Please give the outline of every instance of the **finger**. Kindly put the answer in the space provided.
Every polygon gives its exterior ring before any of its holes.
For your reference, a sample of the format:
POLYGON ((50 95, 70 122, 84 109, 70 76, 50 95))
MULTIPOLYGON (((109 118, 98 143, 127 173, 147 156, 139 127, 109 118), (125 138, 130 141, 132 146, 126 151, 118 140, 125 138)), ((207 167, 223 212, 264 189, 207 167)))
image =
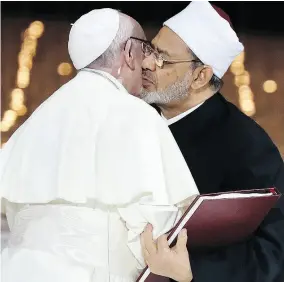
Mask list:
POLYGON ((184 229, 178 234, 178 239, 176 244, 176 248, 175 248, 177 252, 180 252, 187 251, 187 231, 188 230, 184 229))
POLYGON ((144 239, 145 234, 144 231, 140 236, 140 241, 143 254, 144 256, 144 251, 147 256, 149 254, 147 250, 146 251, 145 238, 144 239))
POLYGON ((144 247, 150 255, 155 254, 157 251, 156 245, 153 239, 152 228, 152 227, 149 223, 146 227, 144 232, 143 233, 144 247))
POLYGON ((149 252, 147 250, 145 245, 144 232, 140 235, 140 240, 141 244, 142 254, 145 261, 145 263, 149 255, 149 252))
POLYGON ((160 236, 157 240, 157 244, 158 252, 167 251, 165 252, 169 251, 170 251, 170 250, 167 240, 167 236, 165 235, 160 236))
POLYGON ((145 244, 144 233, 144 231, 140 236, 140 241, 142 250, 146 248, 145 244))

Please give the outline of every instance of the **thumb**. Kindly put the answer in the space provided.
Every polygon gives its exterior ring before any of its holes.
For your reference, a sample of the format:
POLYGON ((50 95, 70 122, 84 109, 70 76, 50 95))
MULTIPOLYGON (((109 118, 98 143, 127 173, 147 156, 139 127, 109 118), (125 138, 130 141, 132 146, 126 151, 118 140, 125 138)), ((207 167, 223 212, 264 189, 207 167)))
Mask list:
POLYGON ((187 231, 186 229, 182 229, 180 233, 178 235, 178 239, 176 244, 176 248, 175 248, 177 252, 180 252, 187 251, 186 244, 187 246, 187 231))

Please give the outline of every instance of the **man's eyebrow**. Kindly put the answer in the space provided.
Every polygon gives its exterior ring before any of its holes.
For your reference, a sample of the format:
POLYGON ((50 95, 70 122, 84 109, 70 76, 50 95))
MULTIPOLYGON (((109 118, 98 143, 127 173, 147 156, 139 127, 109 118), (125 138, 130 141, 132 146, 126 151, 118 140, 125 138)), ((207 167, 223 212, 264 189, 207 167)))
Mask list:
POLYGON ((160 53, 162 53, 168 56, 170 56, 169 52, 167 50, 163 50, 163 49, 157 47, 157 51, 160 53))
POLYGON ((160 53, 164 54, 168 56, 170 56, 169 52, 166 50, 164 50, 160 48, 153 44, 152 45, 155 50, 156 50, 160 53))

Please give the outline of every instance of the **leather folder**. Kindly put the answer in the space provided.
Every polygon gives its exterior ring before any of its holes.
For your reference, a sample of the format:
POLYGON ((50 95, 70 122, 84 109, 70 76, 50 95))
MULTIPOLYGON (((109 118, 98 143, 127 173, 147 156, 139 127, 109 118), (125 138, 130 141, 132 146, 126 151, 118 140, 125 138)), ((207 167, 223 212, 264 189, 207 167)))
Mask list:
MULTIPOLYGON (((173 229, 169 233, 168 237, 168 242, 171 247, 175 245, 178 234, 183 228, 187 228, 188 244, 188 249, 193 250, 213 248, 227 245, 235 243, 248 239, 256 230, 267 214, 274 206, 281 195, 276 188, 266 188, 268 189, 245 190, 221 193, 205 194, 194 197, 183 215, 173 229)), ((169 282, 169 278, 155 275, 146 267, 137 280, 137 282, 169 282)))

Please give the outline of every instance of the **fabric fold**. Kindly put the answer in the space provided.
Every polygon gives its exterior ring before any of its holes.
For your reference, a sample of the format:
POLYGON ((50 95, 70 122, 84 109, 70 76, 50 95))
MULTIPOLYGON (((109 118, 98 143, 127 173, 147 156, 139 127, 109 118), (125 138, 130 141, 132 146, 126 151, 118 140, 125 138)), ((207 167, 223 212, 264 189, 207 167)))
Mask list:
POLYGON ((142 101, 128 94, 121 84, 109 75, 101 72, 92 73, 88 72, 80 72, 76 77, 57 91, 36 110, 31 116, 15 133, 6 144, 1 153, 0 170, 0 189, 1 197, 16 203, 46 203, 59 199, 74 203, 84 203, 89 199, 94 199, 102 203, 110 205, 126 205, 137 202, 141 197, 148 196, 155 205, 173 205, 198 192, 196 185, 183 157, 168 128, 156 111, 142 101))

